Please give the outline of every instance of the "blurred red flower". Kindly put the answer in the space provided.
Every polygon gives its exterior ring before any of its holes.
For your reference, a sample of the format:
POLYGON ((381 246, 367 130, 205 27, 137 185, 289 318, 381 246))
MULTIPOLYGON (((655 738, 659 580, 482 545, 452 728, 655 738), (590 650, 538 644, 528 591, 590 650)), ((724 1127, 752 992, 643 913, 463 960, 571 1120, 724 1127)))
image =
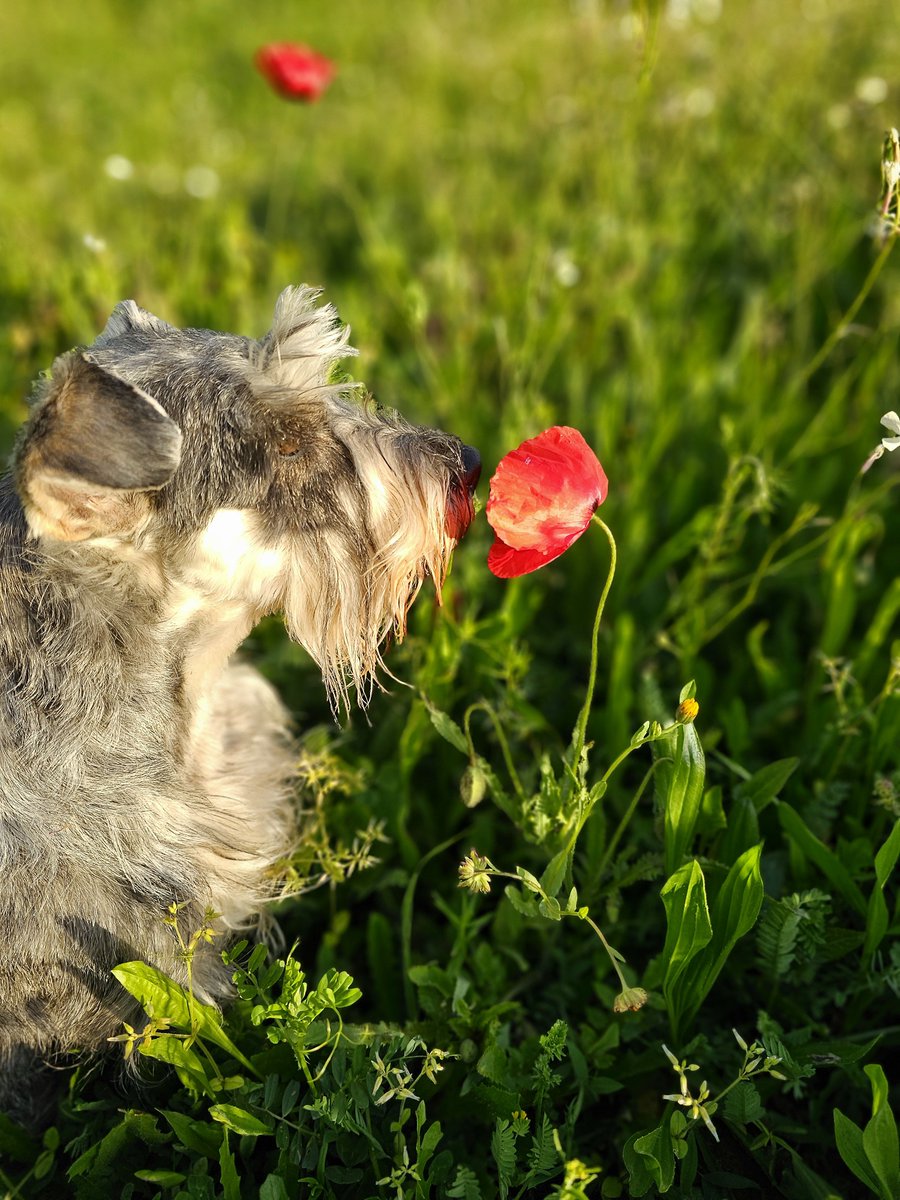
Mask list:
POLYGON ((288 43, 278 43, 265 46, 258 50, 255 57, 256 66, 276 91, 286 98, 311 102, 317 100, 328 86, 335 73, 334 64, 328 59, 305 46, 288 43))
POLYGON ((599 461, 580 433, 571 427, 556 426, 523 443, 502 459, 490 483, 490 496, 486 507, 487 519, 497 535, 488 557, 488 567, 499 578, 509 578, 532 572, 559 557, 587 528, 595 510, 606 498, 608 487, 607 477, 599 461))

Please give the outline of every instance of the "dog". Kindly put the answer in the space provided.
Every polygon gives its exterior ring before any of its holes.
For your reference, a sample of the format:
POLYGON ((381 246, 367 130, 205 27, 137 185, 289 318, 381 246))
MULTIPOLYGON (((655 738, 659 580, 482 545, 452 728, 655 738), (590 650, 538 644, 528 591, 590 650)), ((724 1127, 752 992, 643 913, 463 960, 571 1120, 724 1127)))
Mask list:
MULTIPOLYGON (((221 932, 251 927, 274 888, 272 876, 294 839, 290 718, 271 685, 233 654, 260 617, 276 612, 317 663, 334 708, 369 699, 387 636, 402 636, 409 606, 427 575, 440 587, 452 552, 472 519, 479 455, 454 435, 410 424, 362 399, 336 373, 336 364, 354 352, 333 308, 309 288, 288 288, 278 299, 271 330, 262 340, 171 325, 124 300, 92 346, 63 355, 37 387, 0 494, 0 853, 0 1109, 28 1122, 37 1112, 39 1065, 65 1052, 97 1050, 134 1015, 133 1002, 109 972, 119 962, 141 958, 184 982, 184 970, 166 913, 176 903, 184 929, 199 928, 210 909, 221 932)), ((217 947, 201 945, 193 964, 193 991, 208 1003, 224 1002, 231 987, 217 947)))

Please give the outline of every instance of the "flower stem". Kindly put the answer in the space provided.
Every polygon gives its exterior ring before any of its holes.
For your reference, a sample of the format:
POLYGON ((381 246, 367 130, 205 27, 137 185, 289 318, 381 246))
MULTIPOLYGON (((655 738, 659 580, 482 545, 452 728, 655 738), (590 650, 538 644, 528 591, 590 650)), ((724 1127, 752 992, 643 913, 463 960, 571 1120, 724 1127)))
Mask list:
POLYGON ((587 690, 584 703, 573 733, 571 765, 573 772, 577 774, 585 743, 587 725, 592 705, 596 679, 598 660, 598 640, 599 630, 607 598, 615 575, 617 556, 616 542, 610 529, 601 518, 594 514, 591 520, 603 530, 609 543, 611 556, 607 578, 599 599, 592 632, 591 655, 587 690))
POLYGON ((895 230, 887 239, 870 269, 855 298, 813 358, 800 371, 792 382, 794 389, 803 386, 818 370, 830 355, 837 344, 844 336, 871 291, 890 255, 897 239, 895 230))
POLYGON ((657 767, 663 761, 671 761, 664 759, 657 759, 650 767, 628 806, 619 823, 604 852, 595 874, 596 880, 600 881, 618 845, 645 790, 657 767))
POLYGON ((499 718, 490 704, 484 700, 480 700, 473 703, 466 709, 463 722, 464 732, 469 748, 470 757, 474 759, 476 755, 470 727, 473 713, 480 710, 486 713, 491 721, 500 746, 509 777, 517 796, 520 801, 526 800, 524 790, 513 760, 505 733, 499 718))

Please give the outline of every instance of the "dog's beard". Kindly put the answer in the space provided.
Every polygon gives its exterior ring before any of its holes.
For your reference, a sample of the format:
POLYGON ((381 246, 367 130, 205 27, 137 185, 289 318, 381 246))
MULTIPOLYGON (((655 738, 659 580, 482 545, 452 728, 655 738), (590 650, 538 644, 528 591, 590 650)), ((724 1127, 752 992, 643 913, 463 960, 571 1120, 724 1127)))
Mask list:
POLYGON ((434 579, 438 600, 456 540, 446 530, 447 482, 439 479, 418 479, 411 485, 385 481, 374 500, 368 499, 368 521, 360 521, 349 511, 346 522, 297 540, 288 550, 283 613, 290 636, 304 646, 321 669, 329 699, 335 711, 349 707, 351 690, 362 708, 369 704, 379 668, 384 668, 381 648, 391 635, 399 641, 405 635, 408 611, 427 575, 434 579))

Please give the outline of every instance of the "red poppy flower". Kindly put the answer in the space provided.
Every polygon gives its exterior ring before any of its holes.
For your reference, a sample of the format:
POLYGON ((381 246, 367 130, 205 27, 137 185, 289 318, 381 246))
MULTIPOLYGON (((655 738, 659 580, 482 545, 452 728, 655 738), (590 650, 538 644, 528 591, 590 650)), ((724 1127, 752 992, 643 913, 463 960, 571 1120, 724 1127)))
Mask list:
POLYGON ((497 577, 510 578, 534 571, 557 558, 586 530, 596 508, 605 500, 608 489, 607 477, 599 461, 580 433, 573 428, 556 426, 528 440, 502 459, 491 481, 486 513, 497 537, 488 555, 488 566, 497 577))
POLYGON ((255 55, 255 64, 275 90, 286 98, 310 102, 318 99, 328 86, 335 72, 334 64, 328 59, 305 46, 286 43, 263 46, 255 55))

